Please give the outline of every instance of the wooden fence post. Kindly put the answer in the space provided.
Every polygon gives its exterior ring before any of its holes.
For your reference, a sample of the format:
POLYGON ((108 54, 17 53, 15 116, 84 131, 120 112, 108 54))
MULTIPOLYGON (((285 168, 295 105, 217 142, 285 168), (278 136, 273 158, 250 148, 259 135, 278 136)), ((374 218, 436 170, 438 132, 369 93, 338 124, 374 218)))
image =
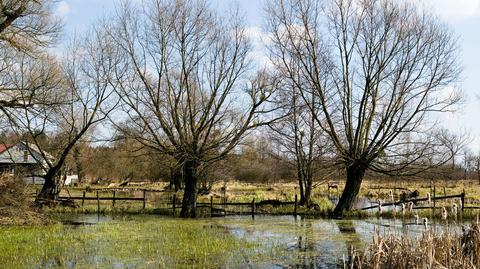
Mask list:
POLYGON ((255 217, 255 198, 252 199, 252 204, 251 209, 252 219, 256 218, 255 217))
POLYGON ((146 207, 146 190, 143 190, 143 209, 147 208, 146 207))
POLYGON ((432 209, 433 213, 433 217, 435 217, 436 200, 436 187, 434 184, 433 189, 433 211, 432 209))
POLYGON ((295 194, 295 198, 294 209, 294 215, 296 218, 297 214, 298 204, 298 199, 297 194, 295 194))
POLYGON ((465 202, 465 190, 463 190, 461 196, 461 206, 462 208, 461 209, 463 214, 465 202))
POLYGON ((211 218, 213 215, 213 196, 210 196, 210 208, 211 218))
POLYGON ((82 204, 81 202, 82 208, 84 206, 84 202, 86 193, 87 192, 83 191, 82 204))
POLYGON ((100 204, 99 193, 97 190, 96 194, 97 198, 97 213, 101 212, 100 211, 100 204))
POLYGON ((176 214, 176 194, 173 194, 172 207, 173 212, 173 216, 177 215, 176 214))
POLYGON ((116 191, 113 191, 112 207, 112 209, 115 205, 116 191))

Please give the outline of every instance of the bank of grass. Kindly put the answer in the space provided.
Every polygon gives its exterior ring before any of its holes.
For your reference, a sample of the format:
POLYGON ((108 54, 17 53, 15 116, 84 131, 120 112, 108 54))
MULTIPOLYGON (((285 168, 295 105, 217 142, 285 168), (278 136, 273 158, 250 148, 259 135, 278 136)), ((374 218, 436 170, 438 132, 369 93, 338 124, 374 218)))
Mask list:
MULTIPOLYGON (((224 201, 230 202, 251 203, 253 199, 257 202, 268 200, 274 200, 282 202, 293 202, 297 193, 298 196, 298 188, 295 182, 260 184, 262 183, 244 183, 230 180, 226 185, 226 192, 223 191, 224 183, 219 181, 213 185, 211 192, 207 195, 201 195, 197 198, 199 203, 209 203, 212 196, 214 203, 220 203, 224 201)), ((143 210, 143 201, 117 201, 114 208, 111 201, 101 201, 100 213, 113 214, 119 213, 128 214, 137 214, 142 213, 171 215, 171 203, 174 193, 177 198, 177 207, 181 206, 182 191, 175 193, 168 190, 166 183, 149 183, 138 185, 128 185, 125 192, 117 190, 116 197, 143 197, 143 193, 140 189, 156 190, 161 192, 148 192, 146 206, 143 210)), ((408 193, 417 190, 422 198, 431 191, 429 182, 419 181, 376 181, 366 180, 362 186, 359 197, 366 197, 373 201, 380 199, 384 202, 390 201, 390 191, 394 190, 396 201, 402 192, 408 193)), ((327 197, 339 196, 343 187, 342 182, 333 182, 338 185, 338 189, 328 190, 326 182, 315 186, 312 193, 312 201, 316 206, 310 208, 298 207, 298 213, 303 215, 320 216, 328 216, 334 206, 327 197)), ((476 200, 480 195, 480 188, 477 181, 440 181, 435 183, 437 196, 459 194, 464 190, 466 194, 466 205, 478 206, 480 200, 476 200)), ((114 191, 100 185, 93 185, 66 189, 60 195, 65 196, 82 196, 86 187, 91 191, 86 193, 87 197, 95 197, 98 190, 101 196, 112 196, 114 191)), ((97 213, 96 200, 86 200, 84 206, 73 209, 58 207, 49 210, 60 212, 97 213)), ((266 214, 293 214, 293 206, 257 206, 256 212, 266 214)), ((450 209, 453 202, 459 204, 459 200, 454 200, 437 201, 437 206, 450 209)), ((248 213, 252 210, 247 206, 241 207, 230 207, 226 209, 233 212, 248 213)), ((375 216, 376 212, 352 212, 348 214, 357 217, 368 217, 375 216)), ((477 210, 467 210, 463 213, 466 218, 475 217, 477 210)), ((384 217, 390 217, 393 212, 383 212, 384 217)), ((428 210, 424 215, 420 210, 420 216, 429 216, 428 210)), ((209 211, 206 211, 205 216, 209 216, 209 211)), ((81 205, 78 199, 76 204, 81 205)), ((438 214, 441 210, 439 207, 438 214)))
POLYGON ((151 220, 147 218, 143 220, 136 217, 134 221, 125 220, 118 222, 113 221, 90 226, 84 226, 80 229, 74 226, 57 224, 44 226, 9 226, 0 228, 0 264, 4 268, 85 268, 145 268, 220 268, 226 266, 234 268, 245 263, 245 259, 255 258, 255 253, 249 252, 254 248, 253 244, 233 237, 226 228, 209 224, 199 225, 198 220, 167 219, 160 221, 151 220))
POLYGON ((411 269, 420 268, 430 268, 473 269, 480 268, 480 227, 478 222, 464 229, 461 233, 455 231, 451 232, 449 227, 443 232, 439 234, 432 232, 427 229, 420 238, 413 239, 404 234, 400 235, 389 234, 384 237, 377 233, 374 237, 373 241, 366 251, 352 250, 350 257, 349 264, 345 264, 344 268, 363 268, 367 269, 386 268, 411 269))

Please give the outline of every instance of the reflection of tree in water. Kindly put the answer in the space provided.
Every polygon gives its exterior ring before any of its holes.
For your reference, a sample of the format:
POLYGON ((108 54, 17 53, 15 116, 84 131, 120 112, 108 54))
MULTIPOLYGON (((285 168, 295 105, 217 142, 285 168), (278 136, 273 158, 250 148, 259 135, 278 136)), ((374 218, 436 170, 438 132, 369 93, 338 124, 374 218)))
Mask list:
POLYGON ((345 253, 345 257, 347 265, 348 264, 350 264, 351 258, 351 252, 352 248, 357 247, 357 243, 361 241, 361 239, 357 233, 353 221, 349 220, 343 220, 341 221, 337 221, 336 223, 339 229, 340 235, 344 235, 345 249, 347 253, 345 253))
MULTIPOLYGON (((350 253, 345 253, 361 241, 357 233, 353 222, 349 220, 334 222, 338 227, 339 234, 338 235, 338 240, 345 243, 345 252, 339 251, 333 251, 332 255, 325 256, 326 253, 322 251, 323 248, 328 251, 329 241, 322 241, 323 238, 315 238, 314 228, 313 227, 312 222, 307 219, 300 219, 297 234, 297 242, 294 250, 297 251, 297 262, 292 268, 306 269, 323 268, 337 268, 339 265, 343 267, 343 263, 341 259, 344 253, 348 263, 350 259, 350 253), (320 249, 315 245, 320 243, 320 249)), ((336 249, 336 246, 332 245, 330 246, 336 249)), ((333 229, 331 233, 336 233, 333 229)))
POLYGON ((314 237, 313 239, 314 234, 313 231, 312 222, 302 218, 300 220, 300 226, 298 234, 297 251, 298 249, 298 263, 294 268, 312 269, 320 267, 314 263, 316 263, 316 255, 314 255, 315 250, 314 237))

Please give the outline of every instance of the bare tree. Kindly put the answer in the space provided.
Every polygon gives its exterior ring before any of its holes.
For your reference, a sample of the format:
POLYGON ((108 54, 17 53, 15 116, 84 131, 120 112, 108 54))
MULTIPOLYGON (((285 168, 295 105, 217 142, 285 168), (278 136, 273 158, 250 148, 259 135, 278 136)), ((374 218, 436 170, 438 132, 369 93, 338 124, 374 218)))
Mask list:
POLYGON ((44 47, 52 44, 55 40, 61 28, 61 22, 52 15, 52 9, 55 1, 41 0, 2 0, 0 3, 0 46, 4 47, 8 46, 26 52, 33 52, 39 47, 44 47))
MULTIPOLYGON (((49 83, 49 89, 45 89, 45 84, 42 88, 41 95, 35 95, 40 100, 32 106, 22 107, 9 115, 15 115, 14 121, 16 130, 25 136, 29 147, 39 152, 41 156, 40 160, 45 166, 44 184, 36 199, 37 204, 50 203, 56 199, 64 180, 60 175, 68 156, 79 142, 91 133, 94 127, 100 122, 104 120, 115 107, 115 102, 111 97, 116 97, 111 82, 108 78, 112 76, 111 72, 117 58, 113 50, 109 46, 109 42, 99 31, 93 31, 90 38, 84 38, 83 42, 77 41, 76 45, 71 47, 61 63, 55 61, 35 63, 39 66, 46 66, 52 72, 52 79, 56 83, 49 83), (48 149, 43 147, 42 138, 45 133, 56 138, 48 149)), ((26 67, 24 71, 20 73, 18 80, 18 88, 29 88, 21 83, 32 79, 23 79, 27 75, 38 76, 38 70, 26 67)), ((20 99, 29 102, 30 95, 28 90, 20 99)))
POLYGON ((279 151, 283 153, 282 157, 289 161, 295 167, 300 193, 300 205, 311 206, 311 196, 314 178, 321 170, 328 171, 327 163, 328 157, 329 142, 326 138, 315 119, 315 116, 320 108, 318 101, 318 97, 314 94, 308 93, 304 93, 304 97, 306 97, 311 105, 310 109, 302 97, 300 88, 286 80, 285 83, 278 84, 275 101, 278 107, 278 112, 283 119, 270 125, 272 131, 272 140, 277 144, 279 151))
MULTIPOLYGON (((0 63, 0 109, 4 107, 18 107, 32 105, 31 103, 26 103, 22 100, 16 99, 21 95, 17 92, 30 90, 30 96, 34 96, 37 87, 20 89, 14 87, 11 78, 15 76, 20 72, 21 64, 25 62, 27 57, 36 58, 45 58, 44 53, 44 49, 55 42, 62 25, 59 20, 52 16, 51 12, 53 5, 53 1, 33 0, 7 0, 5 1, 0 1, 0 50, 1 54, 0 63)), ((35 87, 40 84, 37 79, 35 87)), ((30 102, 34 99, 30 97, 30 102)), ((32 86, 27 83, 26 86, 32 86)))
POLYGON ((121 54, 122 64, 116 66, 117 76, 120 85, 118 90, 127 124, 117 126, 126 136, 137 139, 142 145, 173 157, 182 166, 185 185, 181 217, 196 217, 197 182, 199 174, 209 166, 225 157, 251 129, 266 123, 263 116, 266 112, 265 108, 270 94, 270 83, 265 74, 261 73, 251 81, 247 80, 249 63, 247 54, 250 50, 250 45, 240 21, 235 14, 225 20, 217 16, 204 1, 187 0, 183 1, 164 0, 154 0, 146 2, 142 11, 127 3, 118 8, 110 34, 121 54))
POLYGON ((474 156, 474 169, 477 175, 477 178, 480 185, 480 157, 479 155, 475 155, 477 156, 474 156))
POLYGON ((441 141, 448 151, 451 158, 452 170, 455 170, 456 166, 456 159, 457 155, 461 154, 461 152, 465 150, 467 145, 471 140, 469 133, 461 132, 457 134, 451 132, 446 129, 440 129, 438 132, 438 137, 441 141))
POLYGON ((273 63, 294 83, 302 87, 302 92, 312 92, 318 96, 320 107, 315 120, 332 141, 340 164, 344 166, 346 173, 346 184, 341 197, 333 213, 334 216, 341 216, 345 210, 350 210, 361 186, 366 170, 388 174, 400 173, 412 163, 424 163, 428 159, 435 163, 445 162, 442 144, 433 135, 434 124, 429 124, 429 113, 451 111, 459 99, 457 95, 450 94, 447 87, 457 80, 460 71, 456 58, 456 39, 450 30, 435 17, 409 3, 385 0, 336 0, 324 3, 314 0, 280 0, 271 2, 268 6, 268 25, 272 35, 271 54, 273 63))

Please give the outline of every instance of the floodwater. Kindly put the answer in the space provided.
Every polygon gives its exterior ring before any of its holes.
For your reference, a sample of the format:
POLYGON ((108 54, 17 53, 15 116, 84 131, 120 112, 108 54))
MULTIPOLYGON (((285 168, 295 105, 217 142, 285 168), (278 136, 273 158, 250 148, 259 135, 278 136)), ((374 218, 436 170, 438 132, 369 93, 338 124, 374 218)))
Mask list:
MULTIPOLYGON (((343 268, 343 261, 348 258, 349 249, 353 247, 362 249, 371 242, 374 234, 396 233, 400 234, 405 233, 409 236, 416 237, 421 235, 424 229, 422 225, 415 225, 413 220, 372 219, 362 220, 309 219, 290 216, 257 216, 253 219, 249 216, 231 216, 223 218, 209 218, 190 221, 189 225, 197 225, 203 229, 213 229, 217 231, 225 231, 229 237, 247 243, 247 250, 231 250, 239 253, 230 253, 232 257, 219 264, 212 265, 213 268, 343 268), (238 255, 243 255, 243 259, 235 259, 235 264, 231 261, 238 255)), ((178 263, 171 257, 164 257, 173 254, 165 252, 157 251, 158 256, 150 255, 140 258, 130 252, 128 238, 111 236, 112 230, 106 237, 101 237, 103 230, 94 228, 102 226, 116 227, 123 231, 128 231, 129 227, 134 228, 135 223, 143 223, 148 222, 151 227, 162 226, 165 222, 183 224, 182 220, 159 216, 139 216, 117 217, 90 215, 64 215, 59 218, 66 223, 58 232, 67 234, 80 233, 94 234, 100 241, 92 246, 87 244, 76 243, 73 249, 68 251, 76 252, 75 247, 83 249, 77 253, 87 253, 70 258, 59 265, 54 260, 47 263, 32 259, 32 265, 27 262, 19 264, 25 268, 51 268, 56 267, 79 268, 159 268, 206 268, 205 264, 196 265, 194 260, 190 263, 178 263), (112 259, 108 260, 97 259, 106 255, 106 251, 112 259), (103 241, 108 241, 108 247, 101 248, 103 241), (70 259, 83 259, 80 261, 74 261, 70 259), (85 255, 92 255, 92 257, 82 257, 85 255), (110 251, 113 245, 116 250, 110 251), (161 264, 156 258, 163 260, 161 264), (85 248, 94 248, 90 250, 85 248)), ((30 244, 29 239, 23 239, 16 244, 30 244)), ((42 240, 33 235, 30 240, 42 240)), ((152 247, 163 247, 161 243, 152 247)), ((223 261, 214 257, 212 261, 223 261)), ((148 240, 147 236, 139 241, 148 240)), ((435 228, 442 229, 440 224, 435 228)), ((206 256, 204 261, 210 262, 206 256)), ((149 253, 156 250, 148 249, 149 253)), ((0 235, 3 230, 0 226, 0 235)), ((0 255, 0 268, 2 260, 0 255)))

